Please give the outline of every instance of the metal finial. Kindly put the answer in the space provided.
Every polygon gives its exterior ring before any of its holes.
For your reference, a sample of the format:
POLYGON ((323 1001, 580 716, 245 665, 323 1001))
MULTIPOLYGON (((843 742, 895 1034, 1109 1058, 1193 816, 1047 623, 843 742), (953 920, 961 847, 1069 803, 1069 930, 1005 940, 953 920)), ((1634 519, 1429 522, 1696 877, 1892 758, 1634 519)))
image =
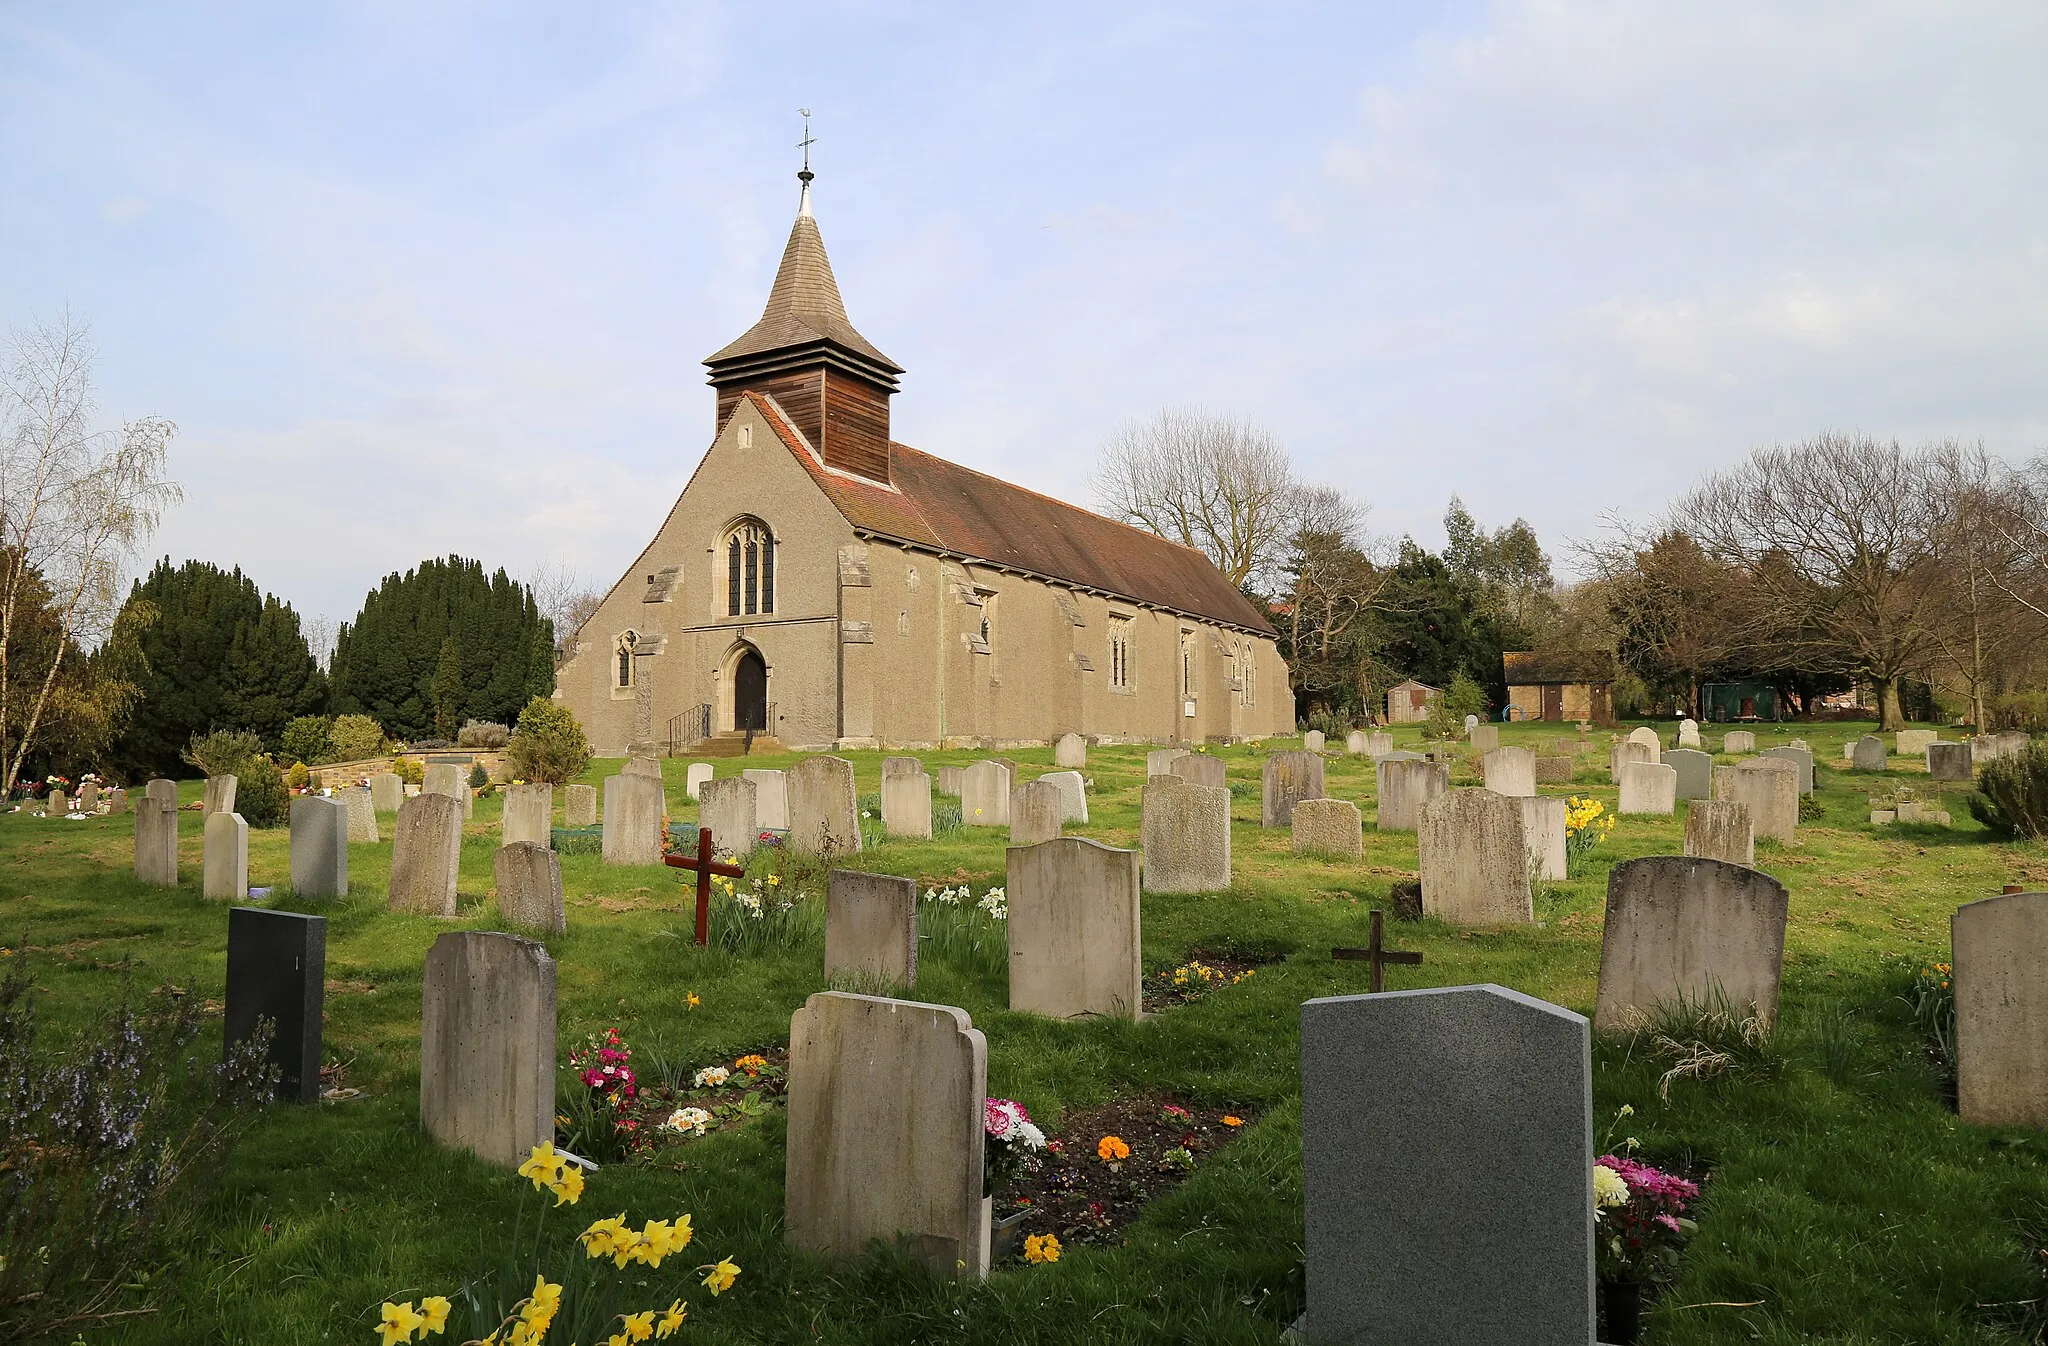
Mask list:
POLYGON ((803 151, 802 167, 798 175, 799 179, 806 187, 815 177, 809 166, 809 147, 817 141, 811 136, 809 124, 811 113, 809 108, 799 108, 799 113, 804 119, 804 138, 797 144, 803 151))

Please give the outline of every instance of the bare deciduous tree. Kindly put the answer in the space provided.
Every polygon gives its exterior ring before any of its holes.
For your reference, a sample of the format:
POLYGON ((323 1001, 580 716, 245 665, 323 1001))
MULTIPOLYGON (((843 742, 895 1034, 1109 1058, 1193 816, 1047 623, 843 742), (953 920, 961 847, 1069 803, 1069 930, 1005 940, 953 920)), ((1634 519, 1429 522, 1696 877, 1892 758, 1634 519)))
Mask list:
POLYGON ((176 427, 154 415, 127 423, 117 432, 94 428, 93 366, 96 354, 87 329, 67 316, 54 323, 32 323, 13 332, 4 370, 0 370, 0 760, 14 781, 35 739, 67 656, 93 644, 109 630, 120 607, 118 584, 123 564, 155 529, 164 508, 181 498, 181 490, 164 476, 167 447, 176 427), (29 619, 25 604, 40 600, 60 633, 47 656, 47 667, 15 667, 13 638, 29 619))
POLYGON ((1168 409, 1149 422, 1128 422, 1101 452, 1094 484, 1105 513, 1206 553, 1233 585, 1242 586, 1256 573, 1275 564, 1281 547, 1297 525, 1298 493, 1289 457, 1275 435, 1249 422, 1196 409, 1168 409))
POLYGON ((538 563, 524 582, 532 593, 540 613, 551 621, 558 651, 567 646, 577 632, 602 603, 605 594, 585 587, 575 569, 565 560, 559 558, 538 563))

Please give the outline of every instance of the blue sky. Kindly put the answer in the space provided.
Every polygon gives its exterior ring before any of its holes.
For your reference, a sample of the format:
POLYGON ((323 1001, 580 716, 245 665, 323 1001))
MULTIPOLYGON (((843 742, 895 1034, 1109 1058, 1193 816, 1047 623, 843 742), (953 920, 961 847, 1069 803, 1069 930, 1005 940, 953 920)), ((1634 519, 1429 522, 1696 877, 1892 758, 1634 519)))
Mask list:
POLYGON ((1262 5, 112 5, 0 2, 0 325, 69 308, 94 326, 106 412, 177 420, 172 467, 189 492, 155 550, 240 565, 307 613, 347 620, 380 575, 453 550, 523 574, 550 560, 602 588, 633 562, 710 439, 712 402, 699 361, 757 317, 794 209, 798 106, 815 110, 816 210, 855 324, 907 370, 894 418, 897 439, 1084 504, 1096 449, 1124 419, 1198 403, 1270 426, 1304 472, 1368 501, 1374 530, 1435 543, 1453 491, 1488 525, 1526 516, 1556 555, 1612 512, 1647 517, 1698 474, 1760 445, 1838 427, 1907 439, 1963 435, 2017 461, 2048 444, 2048 6, 2017 3, 1578 3, 1262 5))

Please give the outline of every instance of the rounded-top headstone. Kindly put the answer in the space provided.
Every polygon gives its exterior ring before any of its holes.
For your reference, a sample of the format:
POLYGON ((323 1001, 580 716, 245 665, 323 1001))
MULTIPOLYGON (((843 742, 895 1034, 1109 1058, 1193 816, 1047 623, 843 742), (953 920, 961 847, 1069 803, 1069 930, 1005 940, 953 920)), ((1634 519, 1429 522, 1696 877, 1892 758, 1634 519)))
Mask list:
POLYGON ((1086 740, 1077 734, 1069 733, 1061 736, 1056 742, 1054 752, 1055 765, 1061 768, 1079 769, 1086 766, 1087 748, 1086 740))

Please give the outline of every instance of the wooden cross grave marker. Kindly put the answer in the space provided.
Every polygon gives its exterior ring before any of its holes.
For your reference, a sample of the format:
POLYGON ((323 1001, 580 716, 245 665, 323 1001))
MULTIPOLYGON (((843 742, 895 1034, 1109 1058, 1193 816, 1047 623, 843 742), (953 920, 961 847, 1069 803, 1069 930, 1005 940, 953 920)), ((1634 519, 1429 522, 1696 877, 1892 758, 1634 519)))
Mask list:
POLYGON ((1362 948, 1334 948, 1331 953, 1334 960, 1368 961, 1369 965, 1369 993, 1384 992, 1384 969, 1386 964, 1419 965, 1424 961, 1421 952, 1398 952, 1386 950, 1384 946, 1384 912, 1374 908, 1370 914, 1370 930, 1368 947, 1362 948))
POLYGON ((694 857, 678 853, 666 853, 663 858, 665 865, 694 871, 696 876, 695 943, 701 947, 708 947, 708 920, 711 876, 718 875, 733 878, 744 877, 743 867, 714 861, 712 857, 712 834, 708 826, 699 825, 697 853, 694 857))

